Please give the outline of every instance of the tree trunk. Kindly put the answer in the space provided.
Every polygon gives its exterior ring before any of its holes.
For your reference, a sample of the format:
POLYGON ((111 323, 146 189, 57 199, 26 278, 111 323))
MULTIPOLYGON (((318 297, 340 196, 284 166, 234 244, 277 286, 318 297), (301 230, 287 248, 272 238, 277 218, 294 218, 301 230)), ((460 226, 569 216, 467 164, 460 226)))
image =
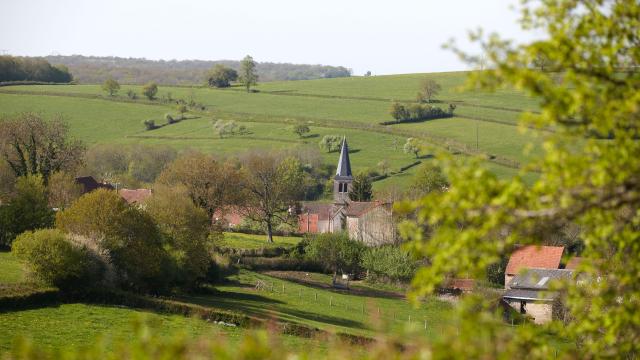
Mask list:
POLYGON ((272 226, 271 221, 268 221, 267 224, 267 231, 268 241, 269 243, 273 243, 273 237, 272 226))

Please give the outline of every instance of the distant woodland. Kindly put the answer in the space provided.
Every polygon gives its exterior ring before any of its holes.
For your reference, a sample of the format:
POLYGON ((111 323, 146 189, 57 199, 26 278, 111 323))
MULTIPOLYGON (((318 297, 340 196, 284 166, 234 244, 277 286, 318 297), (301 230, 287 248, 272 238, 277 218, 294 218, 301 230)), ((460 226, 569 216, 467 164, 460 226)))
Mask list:
POLYGON ((28 82, 63 83, 71 82, 73 78, 67 67, 63 65, 58 65, 52 66, 49 62, 42 58, 29 58, 6 56, 0 56, 0 82, 13 82, 17 81, 28 82))
MULTIPOLYGON (((103 83, 109 76, 123 84, 142 84, 150 82, 169 85, 205 84, 206 74, 215 64, 222 64, 236 70, 240 69, 240 61, 223 60, 217 61, 187 60, 178 61, 174 60, 149 60, 141 58, 97 57, 76 55, 70 56, 48 56, 43 58, 53 64, 65 65, 73 75, 74 80, 80 83, 103 83)), ((351 76, 351 70, 340 66, 311 65, 282 63, 258 62, 256 69, 260 81, 289 80, 299 80, 325 78, 346 77, 351 76)))

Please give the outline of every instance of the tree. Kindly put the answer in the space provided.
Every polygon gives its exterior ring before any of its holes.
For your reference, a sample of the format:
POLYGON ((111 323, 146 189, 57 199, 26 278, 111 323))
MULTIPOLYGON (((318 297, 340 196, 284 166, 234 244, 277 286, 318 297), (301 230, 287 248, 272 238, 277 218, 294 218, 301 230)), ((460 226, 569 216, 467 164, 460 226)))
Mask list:
POLYGON ((114 79, 112 77, 108 77, 104 82, 102 86, 102 89, 110 95, 108 96, 113 96, 119 91, 120 87, 119 83, 114 79))
POLYGON ((321 140, 319 143, 320 148, 328 152, 332 152, 340 150, 342 139, 340 136, 336 135, 325 135, 321 140))
POLYGON ((70 236, 84 237, 88 247, 96 248, 97 252, 106 254, 110 265, 115 269, 115 282, 123 288, 141 291, 161 292, 166 290, 171 280, 170 273, 169 258, 157 227, 152 218, 146 213, 136 207, 129 206, 115 191, 99 189, 84 195, 63 211, 57 213, 56 220, 56 227, 70 236))
POLYGON ((440 167, 431 163, 425 163, 419 167, 416 173, 413 177, 410 187, 417 197, 420 197, 428 194, 434 191, 442 191, 447 188, 448 184, 447 179, 440 167))
POLYGON ((408 138, 406 142, 403 147, 404 153, 409 154, 414 154, 417 160, 418 156, 419 158, 420 146, 417 139, 415 138, 408 138))
POLYGON ((192 201, 198 206, 206 210, 210 218, 217 210, 221 210, 226 206, 236 203, 241 189, 239 185, 240 180, 238 171, 232 163, 220 163, 211 156, 196 152, 187 152, 180 156, 163 170, 157 181, 160 184, 171 186, 181 185, 185 187, 192 201))
POLYGON ((532 66, 536 67, 537 68, 542 72, 550 70, 549 69, 549 68, 552 64, 549 58, 543 53, 537 53, 532 61, 532 66))
POLYGON ((310 129, 308 125, 302 124, 298 124, 293 127, 293 132, 297 134, 300 138, 303 138, 306 134, 310 132, 310 129))
POLYGON ((436 81, 432 79, 427 78, 422 80, 420 84, 420 91, 418 94, 418 102, 431 102, 434 97, 439 93, 441 89, 441 85, 436 82, 436 81))
POLYGON ((242 192, 240 199, 242 204, 241 211, 250 219, 264 225, 269 243, 273 243, 273 228, 279 223, 288 223, 297 220, 296 214, 291 212, 296 202, 302 196, 303 190, 304 175, 301 164, 295 157, 284 157, 280 154, 264 153, 249 153, 244 157, 243 162, 241 182, 238 187, 242 192))
POLYGON ((149 100, 153 100, 156 96, 158 91, 158 87, 156 83, 154 82, 150 82, 143 86, 143 95, 147 97, 149 100))
POLYGON ((305 249, 305 253, 309 259, 318 263, 327 271, 333 272, 333 282, 335 283, 338 273, 346 274, 350 274, 356 271, 360 267, 361 255, 364 251, 365 247, 361 242, 350 240, 347 233, 343 232, 339 233, 325 233, 319 234, 313 237, 305 249))
POLYGON ((250 91, 251 86, 257 84, 258 78, 256 71, 256 63, 251 56, 247 55, 241 62, 240 67, 239 79, 242 84, 246 87, 247 92, 251 92, 250 91))
POLYGON ((10 246, 15 237, 25 231, 50 227, 53 226, 54 214, 48 205, 45 187, 41 175, 27 175, 17 179, 15 187, 15 194, 6 205, 0 206, 0 246, 10 246))
POLYGON ((234 135, 240 131, 240 129, 236 122, 232 120, 226 121, 219 119, 213 125, 214 132, 221 138, 223 138, 226 136, 234 135))
POLYGON ((78 291, 96 285, 96 281, 100 279, 104 269, 91 256, 87 248, 80 246, 68 240, 66 235, 57 229, 44 229, 42 230, 24 232, 16 238, 12 250, 17 258, 25 262, 31 274, 39 280, 64 290, 73 290, 78 291))
POLYGON ((389 168, 389 164, 387 160, 380 160, 382 161, 378 162, 377 166, 380 171, 381 174, 386 176, 387 174, 388 176, 389 168))
POLYGON ((186 105, 182 104, 178 104, 176 107, 176 109, 180 114, 180 118, 181 120, 184 119, 184 115, 188 110, 186 105))
POLYGON ((363 251, 361 263, 362 267, 367 271, 369 276, 385 278, 391 280, 408 281, 414 276, 418 266, 417 262, 413 259, 411 253, 397 246, 389 245, 368 248, 363 251))
MULTIPOLYGON (((579 271, 581 281, 558 282, 553 288, 565 295, 568 322, 538 327, 525 326, 507 330, 488 308, 488 301, 473 296, 464 302, 461 312, 460 340, 447 341, 433 350, 447 351, 449 357, 472 358, 534 358, 570 357, 577 353, 583 358, 634 358, 640 353, 640 331, 637 325, 637 311, 640 287, 636 277, 640 270, 638 225, 640 220, 640 157, 631 154, 640 154, 638 104, 640 73, 637 69, 620 71, 628 60, 639 64, 640 24, 637 20, 640 4, 634 0, 599 2, 585 0, 570 2, 526 2, 523 11, 522 26, 543 35, 528 43, 515 45, 494 35, 480 44, 495 65, 492 69, 471 74, 467 88, 488 90, 516 88, 538 100, 540 111, 522 118, 520 126, 555 130, 545 135, 542 155, 524 168, 537 170, 539 174, 531 186, 524 181, 525 170, 511 180, 500 180, 476 160, 470 161, 442 155, 451 191, 435 193, 407 206, 420 220, 403 224, 403 235, 420 256, 429 258, 430 266, 421 268, 414 279, 413 298, 432 292, 447 276, 463 275, 482 277, 487 267, 496 264, 518 244, 538 244, 567 223, 580 224, 579 237, 585 241, 579 271), (575 342, 576 349, 556 349, 538 338, 551 329, 561 337, 575 342), (562 76, 528 66, 543 52, 562 76)), ((453 46, 465 58, 471 57, 453 46)))
POLYGON ((85 149, 81 142, 68 139, 68 125, 58 116, 49 121, 44 120, 40 115, 33 113, 22 113, 15 116, 0 119, 0 151, 14 173, 16 177, 31 175, 41 175, 43 180, 46 185, 50 175, 57 171, 74 169, 81 165, 85 149))
POLYGON ((370 180, 368 176, 364 173, 358 173, 354 178, 351 191, 349 193, 349 198, 353 201, 370 201, 372 197, 372 185, 370 180))
POLYGON ((152 196, 145 201, 145 209, 151 216, 158 226, 162 235, 166 239, 162 241, 170 247, 169 254, 173 259, 178 269, 176 282, 188 288, 192 288, 204 279, 209 265, 209 251, 207 241, 211 221, 205 210, 196 206, 191 200, 187 188, 181 185, 176 186, 156 186, 152 196))
POLYGON ((370 77, 372 75, 371 71, 367 71, 364 75, 366 77, 370 77))
POLYGON ((218 88, 229 87, 231 82, 238 80, 238 74, 235 70, 225 66, 221 64, 216 64, 209 72, 207 76, 207 82, 210 87, 216 87, 218 88))
POLYGON ((406 120, 409 116, 409 114, 407 110, 404 105, 403 105, 398 102, 393 102, 390 109, 390 115, 398 122, 402 120, 406 120))
POLYGON ((82 195, 83 187, 75 181, 75 177, 70 173, 62 171, 53 174, 50 178, 47 191, 48 195, 48 202, 50 207, 56 209, 63 209, 69 206, 82 195))

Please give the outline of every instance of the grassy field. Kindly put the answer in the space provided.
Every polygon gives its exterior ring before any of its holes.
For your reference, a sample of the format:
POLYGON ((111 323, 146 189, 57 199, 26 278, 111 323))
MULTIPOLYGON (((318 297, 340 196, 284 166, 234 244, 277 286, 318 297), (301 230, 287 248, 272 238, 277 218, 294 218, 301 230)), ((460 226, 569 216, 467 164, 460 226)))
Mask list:
POLYGON ((24 270, 22 264, 14 257, 12 253, 8 252, 4 252, 0 251, 0 284, 13 284, 23 282, 25 277, 24 270))
MULTIPOLYGON (((526 162, 539 155, 544 132, 530 130, 523 134, 515 125, 522 110, 537 110, 536 101, 520 92, 507 89, 492 93, 476 91, 458 91, 467 73, 414 74, 263 83, 259 85, 256 93, 247 93, 238 87, 221 90, 217 89, 160 86, 158 98, 191 99, 207 105, 207 111, 196 118, 151 131, 145 131, 141 121, 154 118, 157 123, 163 123, 163 114, 176 110, 172 106, 140 100, 136 103, 126 103, 126 92, 131 89, 141 95, 141 86, 123 85, 118 96, 111 98, 104 94, 99 85, 13 86, 0 89, 0 114, 31 110, 64 114, 70 123, 73 134, 90 144, 104 142, 128 143, 169 144, 179 149, 194 148, 223 155, 235 154, 252 148, 277 149, 305 146, 315 147, 323 135, 331 134, 347 136, 351 145, 354 171, 374 167, 383 159, 388 162, 392 171, 413 162, 412 158, 401 151, 407 136, 456 142, 485 153, 520 162, 526 162), (443 85, 436 106, 446 107, 449 102, 456 103, 459 117, 383 127, 377 123, 391 119, 388 110, 392 100, 412 101, 415 97, 420 81, 428 76, 443 85), (220 139, 214 136, 210 123, 215 119, 234 119, 248 127, 250 134, 220 139), (301 139, 290 130, 291 124, 306 122, 313 128, 309 137, 301 139), (528 142, 534 146, 528 156, 522 152, 528 142), (16 96, 5 92, 20 92, 16 96), (61 96, 27 95, 36 94, 61 96)), ((392 185, 404 186, 408 183, 406 174, 399 174, 374 185, 378 189, 392 185)), ((488 162, 499 176, 512 177, 515 169, 488 162)), ((337 155, 322 153, 323 161, 335 164, 337 155)))
POLYGON ((291 247, 296 245, 301 241, 302 237, 284 236, 273 236, 274 243, 267 242, 266 235, 247 234, 239 233, 228 233, 230 232, 224 234, 224 240, 216 245, 223 248, 250 249, 270 248, 283 247, 291 247))
MULTIPOLYGON (((242 271, 237 275, 232 276, 229 284, 213 286, 216 292, 210 295, 194 295, 178 297, 181 301, 219 308, 239 311, 249 315, 268 319, 272 318, 296 322, 331 331, 337 331, 360 335, 373 335, 378 331, 401 333, 408 331, 414 331, 429 337, 436 337, 442 327, 448 326, 448 312, 452 305, 431 297, 419 307, 415 308, 404 299, 378 295, 374 292, 365 295, 331 290, 303 285, 298 283, 248 271, 242 271), (258 281, 267 286, 261 290, 255 288, 258 281), (426 321, 427 329, 423 329, 426 321)), ((330 283, 329 277, 321 277, 326 284, 330 283)))

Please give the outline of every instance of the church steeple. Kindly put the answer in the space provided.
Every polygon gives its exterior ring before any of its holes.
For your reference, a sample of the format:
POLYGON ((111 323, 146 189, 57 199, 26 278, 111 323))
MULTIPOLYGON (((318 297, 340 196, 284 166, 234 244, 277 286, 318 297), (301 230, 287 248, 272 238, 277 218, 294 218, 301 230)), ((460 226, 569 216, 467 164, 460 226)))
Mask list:
POLYGON ((334 201, 337 203, 343 203, 349 201, 348 193, 351 190, 353 179, 350 162, 348 145, 345 137, 342 142, 341 150, 335 177, 334 178, 334 201))

